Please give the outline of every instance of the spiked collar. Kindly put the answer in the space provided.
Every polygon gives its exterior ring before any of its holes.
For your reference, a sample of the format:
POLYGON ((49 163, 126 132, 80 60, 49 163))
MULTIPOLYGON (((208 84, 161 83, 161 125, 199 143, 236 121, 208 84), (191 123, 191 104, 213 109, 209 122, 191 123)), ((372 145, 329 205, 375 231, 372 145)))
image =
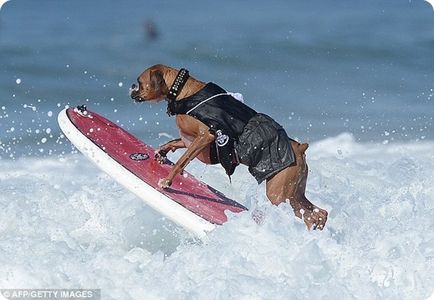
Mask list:
POLYGON ((181 91, 189 77, 189 71, 183 68, 178 72, 178 73, 168 93, 166 99, 167 97, 168 103, 167 112, 169 116, 174 114, 170 111, 172 106, 171 104, 175 102, 177 97, 181 91))
POLYGON ((189 77, 189 71, 183 68, 182 67, 178 73, 167 95, 167 99, 170 101, 175 101, 177 97, 181 91, 189 77))

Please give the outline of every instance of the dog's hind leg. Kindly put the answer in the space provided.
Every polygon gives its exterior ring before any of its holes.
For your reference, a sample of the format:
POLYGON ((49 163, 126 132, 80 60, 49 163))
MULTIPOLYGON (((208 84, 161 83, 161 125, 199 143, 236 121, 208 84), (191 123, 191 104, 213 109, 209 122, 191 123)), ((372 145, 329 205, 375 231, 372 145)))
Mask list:
POLYGON ((305 152, 308 146, 307 144, 299 144, 295 142, 291 142, 296 158, 296 162, 284 169, 267 180, 266 186, 267 196, 273 204, 278 205, 283 202, 289 202, 293 209, 295 215, 304 221, 309 230, 312 229, 323 229, 327 219, 327 212, 311 203, 305 196, 305 192, 308 173, 308 168, 305 159, 305 152))
POLYGON ((325 210, 316 206, 309 200, 307 198, 305 194, 308 172, 308 167, 306 163, 304 175, 302 177, 299 185, 297 190, 297 194, 296 198, 298 199, 303 210, 302 218, 306 224, 309 229, 316 229, 323 230, 326 222, 327 222, 328 212, 325 210))

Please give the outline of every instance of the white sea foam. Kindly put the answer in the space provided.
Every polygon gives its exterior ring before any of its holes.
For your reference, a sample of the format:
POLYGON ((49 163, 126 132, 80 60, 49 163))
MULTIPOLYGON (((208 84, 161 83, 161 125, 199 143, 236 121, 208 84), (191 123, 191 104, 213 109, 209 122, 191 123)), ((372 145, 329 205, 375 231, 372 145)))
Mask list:
POLYGON ((252 209, 248 212, 230 216, 230 221, 210 234, 207 243, 196 242, 182 230, 149 209, 139 200, 93 166, 82 155, 70 155, 63 158, 23 158, 17 161, 0 160, 0 287, 8 288, 102 288, 103 299, 310 299, 426 299, 432 294, 434 287, 434 161, 433 142, 406 144, 358 144, 348 134, 313 143, 307 152, 310 171, 307 195, 317 204, 330 210, 329 221, 324 232, 307 232, 301 221, 295 219, 289 205, 271 206, 264 196, 264 185, 258 186, 244 167, 238 168, 230 184, 219 166, 205 166, 195 161, 189 166, 190 172, 252 209), (261 220, 258 225, 251 217, 261 220))

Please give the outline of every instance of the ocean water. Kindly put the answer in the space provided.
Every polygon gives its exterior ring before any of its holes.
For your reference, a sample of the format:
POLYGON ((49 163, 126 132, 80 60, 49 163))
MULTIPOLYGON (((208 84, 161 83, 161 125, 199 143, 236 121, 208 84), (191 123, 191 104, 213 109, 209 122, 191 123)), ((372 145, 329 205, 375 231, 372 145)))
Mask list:
POLYGON ((101 288, 104 299, 306 299, 427 299, 434 291, 434 47, 434 10, 423 0, 339 1, 324 0, 302 1, 229 1, 225 2, 103 1, 11 0, 0 10, 0 288, 101 288), (206 241, 197 241, 180 228, 151 210, 80 155, 61 133, 56 121, 58 112, 65 107, 83 104, 113 120, 154 147, 178 135, 173 119, 166 116, 164 104, 135 104, 128 98, 128 88, 142 70, 156 63, 188 68, 192 75, 204 81, 214 81, 230 91, 242 93, 247 104, 272 116, 285 127, 289 136, 311 143, 307 153, 310 170, 307 191, 308 198, 331 213, 324 232, 307 232, 302 222, 294 218, 289 205, 272 206, 265 197, 263 184, 258 186, 244 167, 239 167, 230 185, 220 166, 205 166, 195 161, 187 168, 191 173, 248 207, 249 212, 229 216, 230 221, 210 234, 206 241), (155 36, 145 28, 153 23, 155 36), (251 217, 262 216, 258 225, 251 217))

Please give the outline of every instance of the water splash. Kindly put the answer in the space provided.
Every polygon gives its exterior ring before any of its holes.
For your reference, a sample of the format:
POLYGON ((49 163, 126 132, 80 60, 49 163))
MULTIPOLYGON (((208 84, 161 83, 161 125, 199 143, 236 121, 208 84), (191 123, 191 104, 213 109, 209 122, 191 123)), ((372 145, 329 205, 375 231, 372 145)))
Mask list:
POLYGON ((434 256, 434 167, 433 142, 374 144, 358 144, 350 134, 343 135, 313 143, 307 152, 310 168, 307 195, 330 211, 329 222, 324 232, 307 232, 303 223, 295 218, 289 205, 271 206, 265 196, 264 185, 258 186, 243 166, 237 169, 231 185, 225 178, 224 170, 218 166, 206 166, 193 160, 188 171, 249 207, 251 211, 230 216, 230 221, 213 232, 206 243, 196 242, 184 231, 155 213, 91 164, 82 155, 72 155, 0 161, 0 253, 0 285, 5 288, 72 288, 82 287, 102 288, 103 299, 138 299, 143 298, 168 299, 212 298, 217 299, 255 297, 265 299, 300 299, 314 295, 318 298, 403 299, 426 299, 432 293, 434 274, 431 267, 434 256), (255 222, 259 215, 262 222, 255 222))

